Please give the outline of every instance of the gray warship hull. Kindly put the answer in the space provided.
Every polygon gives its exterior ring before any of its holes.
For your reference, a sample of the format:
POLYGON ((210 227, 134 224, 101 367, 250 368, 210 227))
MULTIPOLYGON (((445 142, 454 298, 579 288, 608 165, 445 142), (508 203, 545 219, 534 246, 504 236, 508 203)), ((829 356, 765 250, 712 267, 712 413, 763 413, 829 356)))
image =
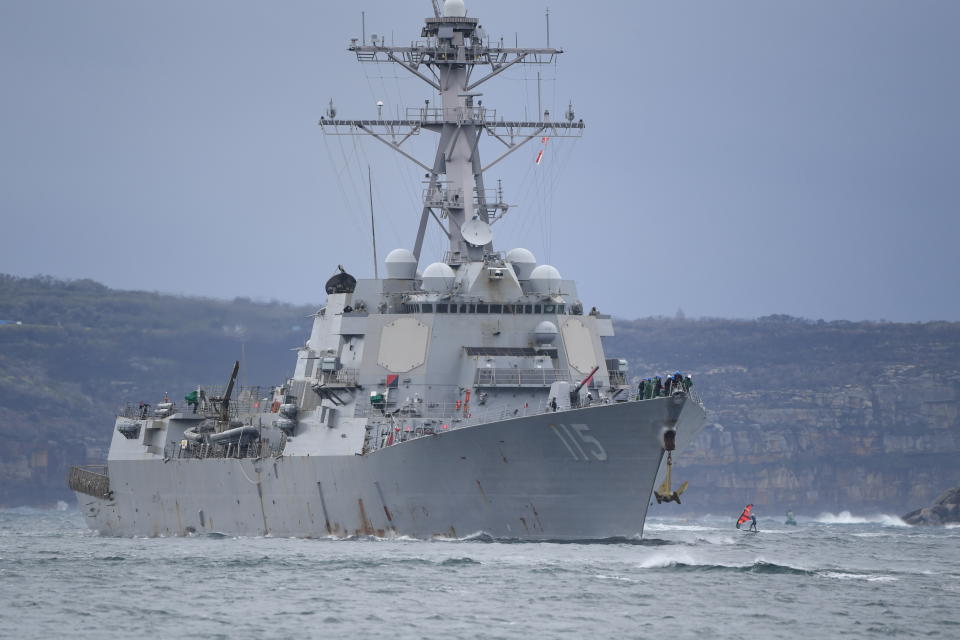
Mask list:
POLYGON ((481 533, 497 538, 563 540, 639 536, 663 454, 662 435, 669 425, 676 429, 679 446, 688 441, 704 422, 703 407, 683 395, 542 414, 468 427, 387 447, 364 456, 289 456, 211 460, 185 459, 119 460, 109 463, 110 498, 99 498, 77 491, 78 501, 90 527, 105 535, 150 536, 215 532, 232 535, 308 537, 370 535, 378 536, 459 537, 481 533))

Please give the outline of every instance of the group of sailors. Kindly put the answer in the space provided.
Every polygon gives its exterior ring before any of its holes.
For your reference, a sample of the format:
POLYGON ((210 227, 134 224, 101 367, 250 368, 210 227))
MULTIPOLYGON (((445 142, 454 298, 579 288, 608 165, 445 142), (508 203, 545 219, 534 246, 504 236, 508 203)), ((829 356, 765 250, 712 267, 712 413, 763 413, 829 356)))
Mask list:
POLYGON ((641 380, 639 384, 638 393, 638 399, 650 399, 663 396, 669 396, 681 392, 688 392, 692 385, 692 376, 688 374, 685 375, 678 370, 672 374, 668 374, 663 377, 658 375, 641 380))

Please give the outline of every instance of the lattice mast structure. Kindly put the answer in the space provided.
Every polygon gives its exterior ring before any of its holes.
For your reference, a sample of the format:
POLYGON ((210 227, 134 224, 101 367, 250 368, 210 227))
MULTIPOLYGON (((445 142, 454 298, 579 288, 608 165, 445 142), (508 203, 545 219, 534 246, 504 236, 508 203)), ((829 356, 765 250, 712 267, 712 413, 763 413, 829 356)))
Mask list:
POLYGON ((436 90, 440 98, 440 106, 431 106, 428 99, 420 108, 407 108, 404 119, 382 119, 382 109, 375 120, 338 120, 333 105, 319 123, 328 135, 369 135, 382 142, 426 171, 428 179, 413 254, 419 263, 428 221, 433 217, 450 241, 446 262, 453 264, 482 259, 484 254, 493 251, 492 238, 478 245, 476 233, 464 238, 464 225, 474 220, 473 228, 492 224, 508 210, 500 189, 487 191, 484 186, 484 176, 487 171, 528 142, 539 137, 559 138, 580 136, 584 127, 583 119, 576 119, 571 104, 560 121, 554 121, 546 109, 540 121, 497 120, 496 111, 484 106, 476 88, 515 65, 524 64, 542 65, 553 63, 563 49, 504 47, 502 41, 492 44, 476 18, 466 16, 461 2, 448 0, 442 9, 434 2, 434 16, 426 18, 420 40, 405 46, 388 45, 382 37, 372 36, 370 44, 352 39, 349 47, 363 63, 395 63, 436 90), (432 165, 420 160, 404 149, 404 143, 424 130, 438 133, 439 137, 432 165), (496 158, 486 164, 481 163, 479 143, 484 131, 505 147, 496 158))

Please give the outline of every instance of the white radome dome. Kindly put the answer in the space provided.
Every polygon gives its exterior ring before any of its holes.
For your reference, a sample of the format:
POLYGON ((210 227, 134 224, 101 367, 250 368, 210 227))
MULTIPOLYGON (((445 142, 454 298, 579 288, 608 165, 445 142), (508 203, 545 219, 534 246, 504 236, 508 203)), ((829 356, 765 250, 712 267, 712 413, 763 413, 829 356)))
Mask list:
POLYGON ((506 257, 506 261, 512 264, 518 279, 523 280, 529 279, 532 272, 536 266, 536 259, 534 255, 530 250, 523 248, 514 248, 507 252, 506 257))
POLYGON ((466 8, 463 0, 445 0, 443 7, 443 12, 445 17, 466 17, 466 8))
POLYGON ((552 322, 546 320, 539 323, 534 330, 534 336, 538 345, 548 345, 553 343, 558 333, 558 327, 552 322))
POLYGON ((406 249, 398 248, 390 252, 385 259, 387 273, 387 277, 391 279, 413 279, 416 275, 417 260, 410 251, 406 249))
POLYGON ((557 294, 560 292, 561 276, 558 270, 554 267, 550 265, 538 265, 531 273, 529 279, 533 289, 536 293, 547 294, 557 294))
POLYGON ((453 287, 456 278, 456 274, 450 266, 442 262, 437 262, 429 264, 423 272, 422 281, 423 290, 437 292, 447 292, 453 287))

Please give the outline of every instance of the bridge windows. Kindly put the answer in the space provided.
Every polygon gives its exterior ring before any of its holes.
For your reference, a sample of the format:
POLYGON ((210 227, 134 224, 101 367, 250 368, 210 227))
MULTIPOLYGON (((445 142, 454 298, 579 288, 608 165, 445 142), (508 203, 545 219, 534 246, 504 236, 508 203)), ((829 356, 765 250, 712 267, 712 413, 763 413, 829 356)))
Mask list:
POLYGON ((566 305, 562 304, 505 304, 471 303, 467 304, 445 303, 406 303, 401 306, 401 313, 410 314, 424 313, 463 314, 494 314, 498 315, 531 314, 539 315, 544 314, 567 314, 566 305))

